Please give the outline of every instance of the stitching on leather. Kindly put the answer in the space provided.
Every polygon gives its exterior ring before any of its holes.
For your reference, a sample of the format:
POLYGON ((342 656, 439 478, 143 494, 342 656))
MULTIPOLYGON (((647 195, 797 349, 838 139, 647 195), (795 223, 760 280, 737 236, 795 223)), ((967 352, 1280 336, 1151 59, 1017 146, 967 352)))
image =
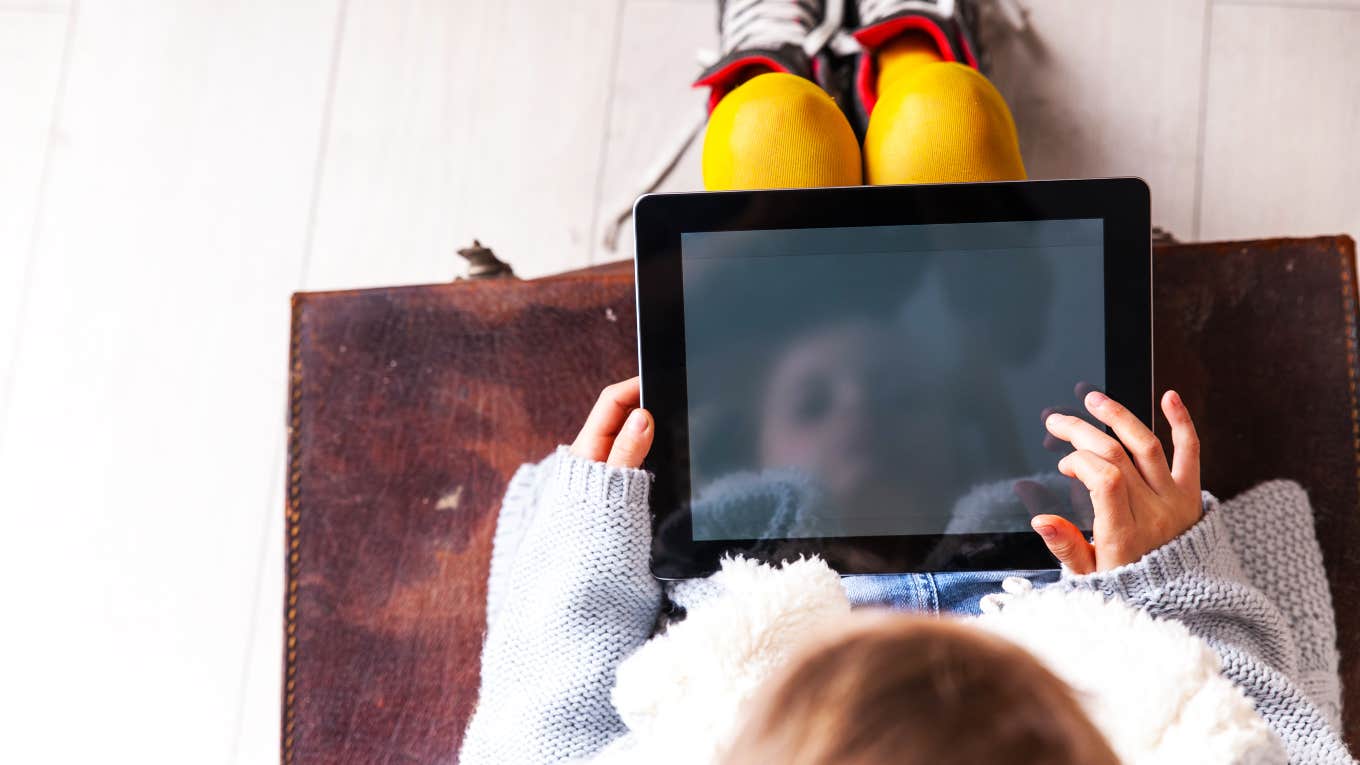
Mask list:
POLYGON ((300 419, 302 395, 301 324, 301 296, 294 296, 292 303, 292 322, 290 342, 290 379, 288 433, 288 496, 286 502, 286 542, 288 553, 286 572, 285 654, 282 744, 282 763, 292 765, 294 760, 297 635, 298 568, 300 536, 300 419))
POLYGON ((1356 292, 1354 282, 1355 268, 1355 253, 1344 247, 1340 247, 1339 258, 1341 270, 1342 304, 1346 325, 1345 342, 1346 346, 1348 385, 1351 413, 1353 447, 1355 458, 1355 480, 1360 483, 1360 398, 1357 394, 1357 376, 1360 372, 1360 367, 1357 363, 1357 316, 1356 292))

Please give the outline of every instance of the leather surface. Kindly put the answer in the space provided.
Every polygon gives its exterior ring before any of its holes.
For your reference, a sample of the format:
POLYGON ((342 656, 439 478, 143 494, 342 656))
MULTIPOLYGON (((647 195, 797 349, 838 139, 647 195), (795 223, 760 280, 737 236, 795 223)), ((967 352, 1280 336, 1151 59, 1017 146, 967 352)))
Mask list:
MULTIPOLYGON (((289 763, 432 763, 452 761, 475 700, 490 542, 501 494, 514 468, 571 439, 601 386, 636 373, 631 263, 532 281, 501 280, 348 292, 297 294, 294 301, 289 428, 288 574, 282 754, 289 763)), ((1348 237, 1159 247, 1155 259, 1157 385, 1181 390, 1197 419, 1204 444, 1205 486, 1224 498, 1270 477, 1296 478, 1310 490, 1338 612, 1349 740, 1360 735, 1360 577, 1360 431, 1356 411, 1356 320, 1354 244, 1348 237)))
POLYGON ((283 760, 301 763, 431 763, 452 761, 476 695, 491 535, 503 488, 519 463, 542 457, 559 442, 573 438, 580 419, 608 380, 633 374, 636 364, 631 276, 527 282, 511 280, 295 296, 290 447, 289 559, 283 760))
MULTIPOLYGON (((1154 377, 1158 392, 1171 386, 1182 393, 1202 435, 1202 486, 1226 499, 1266 479, 1295 479, 1308 490, 1334 601, 1342 657, 1343 709, 1346 739, 1353 752, 1360 741, 1360 538, 1360 416, 1357 412, 1357 323, 1355 242, 1348 237, 1158 247, 1154 261, 1154 377)), ((1166 445, 1170 443, 1168 428, 1159 420, 1158 434, 1166 445)))

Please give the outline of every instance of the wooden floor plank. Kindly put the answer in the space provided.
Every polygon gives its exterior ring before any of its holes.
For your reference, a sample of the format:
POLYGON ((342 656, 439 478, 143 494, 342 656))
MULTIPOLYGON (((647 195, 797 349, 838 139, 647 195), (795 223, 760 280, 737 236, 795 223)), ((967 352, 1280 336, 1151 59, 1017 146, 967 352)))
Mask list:
POLYGON ((454 251, 477 237, 514 265, 519 274, 532 276, 588 263, 618 14, 617 0, 545 4, 524 0, 447 3, 430 0, 353 0, 344 34, 332 124, 307 283, 312 288, 447 281, 462 270, 454 251))
POLYGON ((284 526, 284 439, 281 433, 274 447, 277 457, 268 508, 260 525, 256 568, 252 585, 254 605, 250 623, 250 642, 246 654, 232 762, 238 765, 252 765, 279 760, 280 747, 282 658, 284 653, 283 607, 285 595, 284 526))
POLYGON ((1280 7, 1224 3, 1214 8, 1207 100, 1201 235, 1207 239, 1346 233, 1360 237, 1360 48, 1360 9, 1280 7))
MULTIPOLYGON (((624 7, 618 61, 615 68, 612 105, 607 129, 604 167, 600 183, 601 208, 593 242, 595 250, 594 263, 633 257, 633 238, 631 220, 620 229, 618 243, 612 250, 601 244, 620 211, 629 208, 646 175, 687 130, 705 115, 707 91, 690 87, 700 69, 695 53, 701 49, 717 49, 716 6, 691 0, 628 0, 624 7)), ((700 161, 703 134, 699 135, 659 191, 692 191, 703 189, 700 161)))
POLYGON ((55 14, 66 18, 72 4, 62 0, 0 0, 0 13, 47 14, 55 14))
POLYGON ((1144 177, 1152 190, 1152 221, 1186 239, 1193 236, 1200 112, 1205 5, 1204 0, 1025 0, 1031 31, 1019 35, 999 19, 985 28, 993 60, 991 77, 1008 101, 1015 117, 1027 170, 1032 179, 1129 175, 1144 177))
POLYGON ((1307 9, 1339 9, 1360 8, 1360 0, 1213 0, 1216 6, 1241 5, 1249 5, 1279 7, 1289 7, 1307 9))
POLYGON ((298 283, 335 14, 333 0, 270 4, 147 0, 137 3, 79 5, 34 254, 29 300, 0 455, 0 509, 22 514, 21 532, 0 534, 0 580, 34 585, 6 588, 7 609, 31 628, 7 632, 6 654, 24 658, 8 666, 0 702, 7 761, 226 762, 233 746, 261 535, 279 455, 272 448, 283 426, 289 293, 298 283))
POLYGON ((49 140, 54 103, 57 96, 68 21, 66 12, 11 11, 0 5, 0 201, 0 419, 7 399, 31 252, 32 237, 49 140))

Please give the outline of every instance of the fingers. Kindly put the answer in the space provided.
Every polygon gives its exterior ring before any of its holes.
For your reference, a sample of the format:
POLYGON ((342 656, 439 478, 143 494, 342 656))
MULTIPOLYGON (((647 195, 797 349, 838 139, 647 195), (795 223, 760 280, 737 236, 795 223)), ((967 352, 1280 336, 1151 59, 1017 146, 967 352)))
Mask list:
POLYGON ((654 433, 653 421, 650 414, 647 410, 639 408, 633 410, 628 416, 609 453, 607 464, 614 467, 637 468, 641 466, 650 448, 654 433))
POLYGON ((1135 527, 1127 487, 1127 477, 1123 471, 1095 454, 1087 451, 1075 451, 1058 462, 1059 472, 1082 482, 1090 494, 1094 516, 1093 525, 1097 538, 1112 539, 1126 537, 1135 527))
MULTIPOLYGON (((1012 487, 1027 509, 1034 515, 1030 524, 1041 537, 1051 553, 1066 567, 1078 574, 1089 573, 1097 568, 1095 550, 1075 524, 1057 514, 1064 511, 1061 500, 1040 483, 1030 480, 1019 480, 1012 487)), ((1071 482, 1089 502, 1089 496, 1077 481, 1071 482)))
POLYGON ((1127 450, 1143 479, 1157 494, 1163 494, 1175 488, 1162 444, 1155 434, 1128 409, 1099 391, 1091 391, 1086 394, 1084 403, 1094 417, 1111 428, 1127 450))
POLYGON ((1038 515, 1032 519, 1031 524, 1035 531, 1040 535, 1049 551, 1056 557, 1061 564, 1077 574, 1087 574, 1096 570, 1096 557, 1094 548, 1084 537, 1079 529, 1069 521, 1056 515, 1038 515))
POLYGON ((609 386, 603 390, 571 448, 571 452, 581 458, 594 461, 605 461, 609 456, 616 438, 622 429, 629 412, 638 407, 640 400, 639 378, 635 377, 609 386))
POLYGON ((1017 480, 1013 485, 1013 490, 1031 515, 1053 514, 1061 512, 1063 508, 1061 501, 1051 492, 1039 482, 1027 479, 1017 480))
POLYGON ((1125 473, 1125 477, 1136 482, 1141 481, 1141 477, 1122 445, 1111 436, 1080 417, 1057 413, 1049 415, 1045 422, 1046 429, 1056 439, 1070 443, 1075 450, 1081 450, 1091 453, 1125 473))
POLYGON ((1069 499, 1071 510, 1070 519, 1081 529, 1094 529, 1094 510, 1090 493, 1080 481, 1075 479, 1069 479, 1069 499))
MULTIPOLYGON (((1044 448, 1061 456, 1066 454, 1074 449, 1069 443, 1046 432, 1043 441, 1044 448)), ((1073 409, 1066 407, 1046 407, 1041 412, 1041 419, 1046 422, 1051 415, 1055 413, 1071 416, 1076 416, 1077 412, 1073 409)))
MULTIPOLYGON (((1072 446, 1066 442, 1055 437, 1051 434, 1046 433, 1043 442, 1044 448, 1061 456, 1066 454, 1073 450, 1072 446)), ((1051 414, 1058 413, 1073 416, 1079 416, 1079 412, 1073 408, 1064 406, 1045 407, 1041 412, 1041 419, 1046 421, 1051 414)), ((1089 392, 1099 390, 1096 386, 1086 381, 1078 381, 1073 388, 1077 400, 1084 400, 1089 392)))
POLYGON ((639 378, 634 378, 608 386, 602 392, 571 448, 572 453, 587 460, 607 462, 609 466, 633 468, 640 467, 650 448, 654 434, 654 421, 647 411, 638 407, 640 400, 639 378))
POLYGON ((1171 427, 1173 448, 1172 478, 1178 487, 1197 496, 1200 490, 1200 442, 1194 425, 1187 408, 1178 393, 1169 389, 1162 398, 1162 409, 1171 427))

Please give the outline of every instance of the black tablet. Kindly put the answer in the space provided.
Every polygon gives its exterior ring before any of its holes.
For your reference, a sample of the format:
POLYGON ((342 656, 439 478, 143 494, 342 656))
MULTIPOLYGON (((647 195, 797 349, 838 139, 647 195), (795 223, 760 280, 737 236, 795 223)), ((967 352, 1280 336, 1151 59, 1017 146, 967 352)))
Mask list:
POLYGON ((1138 179, 1090 180, 870 187, 647 195, 635 203, 637 316, 643 405, 655 416, 656 437, 645 467, 653 472, 653 573, 663 580, 708 575, 727 553, 775 561, 816 553, 842 574, 1044 568, 1055 563, 1028 523, 1035 512, 1055 512, 1090 530, 1090 496, 1056 471, 1059 444, 1047 438, 1042 419, 1051 408, 1085 416, 1079 397, 1087 388, 1100 388, 1151 423, 1151 260, 1148 188, 1138 179))

